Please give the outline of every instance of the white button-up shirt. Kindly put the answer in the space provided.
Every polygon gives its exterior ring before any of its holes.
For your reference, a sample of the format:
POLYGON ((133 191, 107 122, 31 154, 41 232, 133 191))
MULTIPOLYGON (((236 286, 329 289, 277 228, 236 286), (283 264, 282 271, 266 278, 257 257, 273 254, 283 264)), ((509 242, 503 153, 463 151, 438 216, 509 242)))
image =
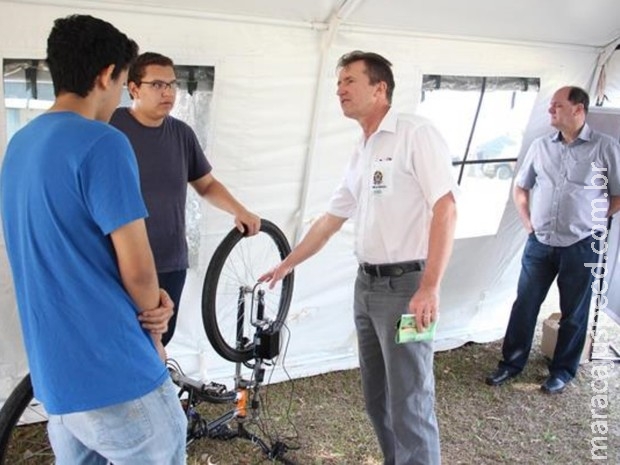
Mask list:
POLYGON ((363 135, 355 149, 341 184, 333 195, 328 208, 330 214, 344 218, 355 218, 355 253, 360 263, 383 264, 422 259, 427 257, 430 224, 433 206, 438 199, 452 191, 455 195, 458 188, 454 179, 448 147, 441 135, 429 121, 421 117, 410 115, 401 115, 389 110, 376 131, 365 142, 363 135))

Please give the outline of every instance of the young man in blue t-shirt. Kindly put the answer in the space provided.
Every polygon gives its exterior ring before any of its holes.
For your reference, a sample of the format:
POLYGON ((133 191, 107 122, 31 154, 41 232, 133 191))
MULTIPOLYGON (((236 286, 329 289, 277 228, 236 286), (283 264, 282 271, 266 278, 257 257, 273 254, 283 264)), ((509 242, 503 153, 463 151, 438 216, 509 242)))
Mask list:
POLYGON ((136 464, 179 465, 185 463, 186 420, 169 375, 156 349, 172 312, 172 303, 167 294, 160 290, 145 227, 146 210, 140 191, 138 171, 131 145, 123 134, 106 123, 119 102, 129 65, 137 54, 137 45, 110 24, 90 16, 75 15, 56 20, 48 39, 47 58, 56 97, 52 108, 16 133, 8 145, 0 176, 0 203, 5 241, 12 272, 34 392, 49 414, 49 436, 58 464, 136 464))

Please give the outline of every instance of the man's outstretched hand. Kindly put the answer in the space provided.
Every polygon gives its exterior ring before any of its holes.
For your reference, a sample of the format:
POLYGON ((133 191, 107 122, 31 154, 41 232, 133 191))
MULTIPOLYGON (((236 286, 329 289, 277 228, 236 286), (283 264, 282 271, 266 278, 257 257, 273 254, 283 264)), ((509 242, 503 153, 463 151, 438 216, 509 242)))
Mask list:
POLYGON ((269 289, 273 289, 277 282, 281 280, 292 271, 293 268, 281 262, 280 264, 270 270, 259 277, 258 281, 262 283, 269 283, 269 289))

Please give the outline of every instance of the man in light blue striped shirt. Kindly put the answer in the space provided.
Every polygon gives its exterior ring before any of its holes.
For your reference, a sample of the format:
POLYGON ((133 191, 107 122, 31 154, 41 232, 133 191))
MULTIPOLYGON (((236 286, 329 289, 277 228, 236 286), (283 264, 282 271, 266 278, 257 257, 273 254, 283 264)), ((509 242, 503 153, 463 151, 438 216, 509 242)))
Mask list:
POLYGON ((549 109, 551 125, 559 131, 551 135, 533 141, 515 180, 514 201, 524 226, 529 235, 524 250, 516 298, 512 310, 502 349, 503 358, 499 363, 497 370, 487 377, 486 383, 494 386, 502 384, 522 371, 529 356, 539 310, 553 281, 557 278, 560 300, 561 317, 556 346, 549 370, 550 374, 540 389, 549 394, 560 393, 575 376, 586 339, 589 312, 594 278, 602 275, 602 270, 596 266, 600 255, 605 252, 604 241, 607 235, 607 219, 620 209, 620 144, 612 138, 592 130, 585 121, 589 104, 588 93, 577 87, 563 87, 556 91, 551 100, 549 109))

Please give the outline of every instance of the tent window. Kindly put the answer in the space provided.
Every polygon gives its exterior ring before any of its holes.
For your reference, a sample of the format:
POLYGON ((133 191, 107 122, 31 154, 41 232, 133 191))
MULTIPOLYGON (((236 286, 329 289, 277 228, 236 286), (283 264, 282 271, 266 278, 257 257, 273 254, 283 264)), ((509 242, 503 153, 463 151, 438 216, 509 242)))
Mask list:
POLYGON ((45 111, 52 105, 54 98, 53 87, 48 69, 42 60, 30 60, 24 59, 10 60, 4 59, 3 64, 4 101, 6 110, 7 132, 7 138, 10 139, 15 132, 29 121, 45 111))
MULTIPOLYGON (((8 140, 21 127, 33 118, 44 112, 52 105, 54 98, 53 86, 50 74, 44 60, 34 59, 4 59, 3 64, 3 77, 5 106, 7 114, 7 128, 8 140)), ((191 100, 199 100, 203 103, 210 103, 213 91, 214 77, 214 66, 185 66, 175 66, 175 72, 180 85, 177 100, 173 114, 190 114, 193 119, 199 118, 194 111, 189 111, 185 108, 191 100)), ((130 106, 131 102, 128 95, 124 92, 120 106, 130 106)), ((200 109, 204 114, 208 116, 208 107, 200 109)), ((191 125, 192 121, 186 121, 191 125)))
POLYGON ((518 77, 463 76, 443 75, 424 75, 418 113, 432 120, 446 139, 452 155, 452 162, 461 190, 459 202, 459 224, 457 228, 457 237, 470 237, 495 234, 510 195, 510 188, 524 132, 540 87, 540 80, 536 78, 518 77))

